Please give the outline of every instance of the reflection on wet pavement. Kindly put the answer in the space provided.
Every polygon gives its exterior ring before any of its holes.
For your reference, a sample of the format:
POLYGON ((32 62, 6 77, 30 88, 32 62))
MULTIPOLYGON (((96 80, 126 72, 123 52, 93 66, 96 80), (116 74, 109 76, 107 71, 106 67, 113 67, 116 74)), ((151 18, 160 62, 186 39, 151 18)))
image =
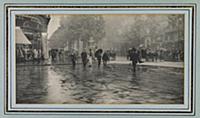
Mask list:
POLYGON ((74 69, 69 65, 40 66, 21 66, 17 67, 17 103, 21 103, 54 104, 83 104, 87 103, 92 104, 154 104, 183 104, 183 87, 184 83, 183 74, 183 69, 172 68, 152 67, 138 67, 137 72, 133 73, 130 65, 124 65, 117 64, 113 65, 109 65, 109 67, 104 67, 98 68, 95 66, 91 68, 83 69, 81 65, 79 65, 74 69))

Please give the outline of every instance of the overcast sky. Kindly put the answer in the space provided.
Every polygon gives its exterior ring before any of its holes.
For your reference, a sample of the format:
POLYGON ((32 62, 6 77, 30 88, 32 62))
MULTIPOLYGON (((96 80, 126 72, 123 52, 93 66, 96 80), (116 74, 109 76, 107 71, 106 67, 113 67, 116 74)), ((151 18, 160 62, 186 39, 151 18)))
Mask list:
MULTIPOLYGON (((122 31, 127 29, 135 20, 134 20, 136 16, 140 16, 141 18, 145 20, 149 18, 147 17, 150 15, 102 15, 104 18, 105 22, 106 38, 110 39, 111 36, 117 38, 118 36, 122 31)), ((50 38, 53 33, 54 32, 55 32, 60 25, 62 21, 62 17, 66 17, 70 15, 51 15, 51 19, 49 23, 48 30, 48 38, 50 38)), ((166 25, 166 19, 165 15, 154 15, 156 18, 157 22, 163 22, 163 25, 166 25)))

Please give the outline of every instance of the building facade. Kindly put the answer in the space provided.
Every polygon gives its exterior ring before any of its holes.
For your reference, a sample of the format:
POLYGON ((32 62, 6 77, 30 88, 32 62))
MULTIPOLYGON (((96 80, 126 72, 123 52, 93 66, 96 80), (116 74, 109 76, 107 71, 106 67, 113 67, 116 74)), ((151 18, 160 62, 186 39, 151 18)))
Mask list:
POLYGON ((16 18, 16 26, 20 27, 25 35, 29 40, 31 43, 30 48, 34 49, 41 50, 42 54, 42 56, 44 59, 48 58, 47 43, 47 28, 50 18, 48 15, 17 15, 16 18))

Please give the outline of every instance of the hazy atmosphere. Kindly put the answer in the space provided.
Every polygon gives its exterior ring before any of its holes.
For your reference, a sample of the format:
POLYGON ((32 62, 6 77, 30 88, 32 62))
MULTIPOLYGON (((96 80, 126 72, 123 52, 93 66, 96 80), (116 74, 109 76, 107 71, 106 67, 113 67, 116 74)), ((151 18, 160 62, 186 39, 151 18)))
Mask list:
POLYGON ((123 14, 102 14, 94 15, 96 14, 56 15, 16 15, 15 37, 16 47, 16 99, 17 104, 184 104, 184 19, 184 15, 180 14, 131 14, 127 15, 123 14))

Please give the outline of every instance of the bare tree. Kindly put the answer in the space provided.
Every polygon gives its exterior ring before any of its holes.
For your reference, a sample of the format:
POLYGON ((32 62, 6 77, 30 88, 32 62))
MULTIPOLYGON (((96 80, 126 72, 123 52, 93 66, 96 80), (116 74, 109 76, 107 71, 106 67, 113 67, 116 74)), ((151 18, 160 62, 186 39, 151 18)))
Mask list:
POLYGON ((165 30, 166 25, 163 25, 164 20, 161 20, 166 16, 149 15, 138 15, 140 16, 135 16, 135 20, 133 24, 129 27, 131 28, 129 29, 123 33, 123 37, 126 38, 129 43, 130 47, 132 46, 137 47, 142 44, 146 43, 145 42, 146 37, 150 37, 151 41, 154 42, 156 41, 157 37, 164 33, 164 28, 165 30))
POLYGON ((105 22, 102 16, 98 15, 75 15, 68 17, 69 22, 67 23, 69 24, 65 24, 64 27, 66 34, 67 35, 71 35, 68 38, 69 41, 72 42, 76 40, 83 41, 83 48, 86 48, 88 46, 89 40, 92 36, 92 38, 96 43, 103 38, 104 38, 105 34, 105 30, 104 28, 105 22))
MULTIPOLYGON (((61 20, 60 24, 61 26, 55 31, 50 40, 52 45, 56 45, 58 47, 64 47, 68 45, 69 49, 70 47, 70 50, 75 42, 83 41, 83 48, 87 48, 88 47, 91 36, 95 43, 98 43, 99 40, 103 39, 105 35, 105 31, 104 26, 105 28, 105 22, 102 16, 100 15, 70 15, 68 16, 62 17, 61 20)), ((79 44, 78 42, 77 44, 79 44)))

